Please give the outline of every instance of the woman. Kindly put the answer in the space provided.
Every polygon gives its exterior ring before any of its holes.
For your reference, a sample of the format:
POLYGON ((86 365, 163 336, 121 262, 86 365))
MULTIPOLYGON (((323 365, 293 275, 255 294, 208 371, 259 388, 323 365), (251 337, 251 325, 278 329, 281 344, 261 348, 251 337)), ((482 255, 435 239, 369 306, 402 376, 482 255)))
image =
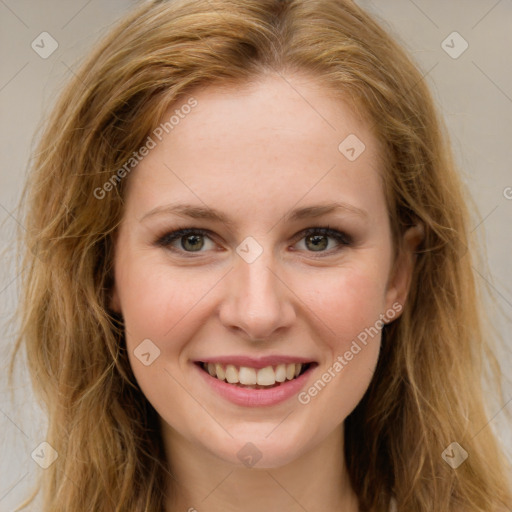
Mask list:
POLYGON ((146 2, 125 17, 98 46, 60 98, 41 141, 27 189, 26 279, 21 310, 23 326, 17 346, 25 345, 35 386, 49 413, 48 443, 58 455, 43 473, 44 511, 310 510, 380 511, 499 511, 512 507, 505 461, 489 428, 480 385, 481 358, 487 349, 471 265, 465 200, 440 123, 420 73, 396 43, 364 12, 348 0, 288 1, 264 0, 184 0, 173 2, 146 2))

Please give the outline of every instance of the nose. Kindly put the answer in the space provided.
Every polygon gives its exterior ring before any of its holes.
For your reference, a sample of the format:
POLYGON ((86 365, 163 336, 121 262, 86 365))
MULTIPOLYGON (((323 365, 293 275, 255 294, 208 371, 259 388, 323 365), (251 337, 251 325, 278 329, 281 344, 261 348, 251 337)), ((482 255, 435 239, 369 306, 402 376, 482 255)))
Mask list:
POLYGON ((256 261, 249 263, 238 257, 235 261, 233 270, 227 276, 225 292, 219 314, 221 322, 230 330, 242 331, 250 341, 266 341, 276 336, 275 332, 283 332, 294 322, 295 314, 292 299, 294 295, 270 258, 264 256, 268 254, 265 250, 256 261))

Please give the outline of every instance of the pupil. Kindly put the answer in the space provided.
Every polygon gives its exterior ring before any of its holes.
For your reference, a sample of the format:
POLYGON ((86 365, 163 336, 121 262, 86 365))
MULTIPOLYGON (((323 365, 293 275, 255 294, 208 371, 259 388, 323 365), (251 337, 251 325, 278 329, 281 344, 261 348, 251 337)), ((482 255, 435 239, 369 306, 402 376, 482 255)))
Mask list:
POLYGON ((323 235, 311 235, 306 239, 311 241, 316 248, 325 249, 327 245, 327 240, 325 236, 323 235))
MULTIPOLYGON (((201 238, 201 235, 188 235, 185 239, 184 243, 182 243, 183 248, 194 251, 199 250, 203 247, 204 243, 201 238)), ((308 242, 309 240, 315 249, 325 249, 327 246, 327 238, 323 235, 310 235, 307 239, 308 242)))
POLYGON ((201 240, 201 235, 188 235, 185 239, 184 244, 182 243, 184 249, 189 249, 193 251, 195 250, 199 250, 203 247, 204 243, 204 240, 199 246, 195 245, 194 244, 201 240), (192 242, 191 247, 187 247, 187 245, 192 239, 192 242))

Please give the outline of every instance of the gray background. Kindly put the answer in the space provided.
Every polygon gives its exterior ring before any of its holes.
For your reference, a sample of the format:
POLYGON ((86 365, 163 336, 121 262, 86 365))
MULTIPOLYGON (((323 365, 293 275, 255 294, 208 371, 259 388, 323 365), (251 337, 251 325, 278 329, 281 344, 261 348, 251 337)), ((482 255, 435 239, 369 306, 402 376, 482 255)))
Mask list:
MULTIPOLYGON (((374 13, 411 53, 423 72, 444 115, 458 162, 475 201, 472 229, 487 247, 487 264, 476 268, 478 279, 490 285, 497 302, 495 321, 506 343, 499 355, 506 373, 511 374, 512 278, 510 259, 512 252, 511 220, 512 216, 512 0, 494 0, 358 0, 360 5, 374 13), (457 58, 452 58, 442 47, 443 41, 454 31, 458 32, 470 46, 457 58)), ((1 111, 0 142, 2 160, 0 169, 0 249, 4 249, 0 267, 0 357, 4 366, 12 346, 14 328, 7 323, 15 307, 19 277, 15 267, 14 236, 18 221, 15 209, 24 178, 35 131, 49 111, 56 95, 93 43, 136 2, 127 0, 45 0, 0 0, 0 107, 1 111), (45 60, 31 48, 31 43, 45 30, 59 43, 56 51, 45 60)), ((28 379, 22 370, 16 382, 14 401, 9 398, 3 366, 0 375, 0 512, 11 511, 41 470, 29 456, 44 439, 45 418, 34 402, 28 379)), ((481 428, 493 428, 503 440, 506 455, 512 459, 512 433, 505 412, 512 412, 512 385, 505 381, 503 402, 488 394, 488 405, 491 422, 481 428)), ((461 48, 462 40, 447 38, 453 52, 461 48)))

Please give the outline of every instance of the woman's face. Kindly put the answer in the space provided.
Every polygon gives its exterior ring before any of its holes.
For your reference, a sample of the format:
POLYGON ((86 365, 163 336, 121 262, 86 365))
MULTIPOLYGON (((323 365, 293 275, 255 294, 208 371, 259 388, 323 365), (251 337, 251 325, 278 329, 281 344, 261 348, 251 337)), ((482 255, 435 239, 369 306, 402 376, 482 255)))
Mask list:
POLYGON ((142 391, 161 417, 165 438, 172 444, 184 443, 232 463, 274 467, 286 464, 328 439, 362 398, 371 380, 378 359, 382 318, 398 317, 406 292, 410 264, 393 265, 392 239, 380 174, 382 170, 377 140, 348 104, 332 98, 320 86, 297 76, 267 77, 254 85, 224 90, 216 87, 197 90, 186 109, 187 98, 170 109, 164 121, 175 120, 151 135, 154 145, 129 177, 125 215, 116 241, 115 282, 112 307, 123 314, 130 363, 142 391), (173 238, 172 233, 180 229, 194 230, 173 238))

